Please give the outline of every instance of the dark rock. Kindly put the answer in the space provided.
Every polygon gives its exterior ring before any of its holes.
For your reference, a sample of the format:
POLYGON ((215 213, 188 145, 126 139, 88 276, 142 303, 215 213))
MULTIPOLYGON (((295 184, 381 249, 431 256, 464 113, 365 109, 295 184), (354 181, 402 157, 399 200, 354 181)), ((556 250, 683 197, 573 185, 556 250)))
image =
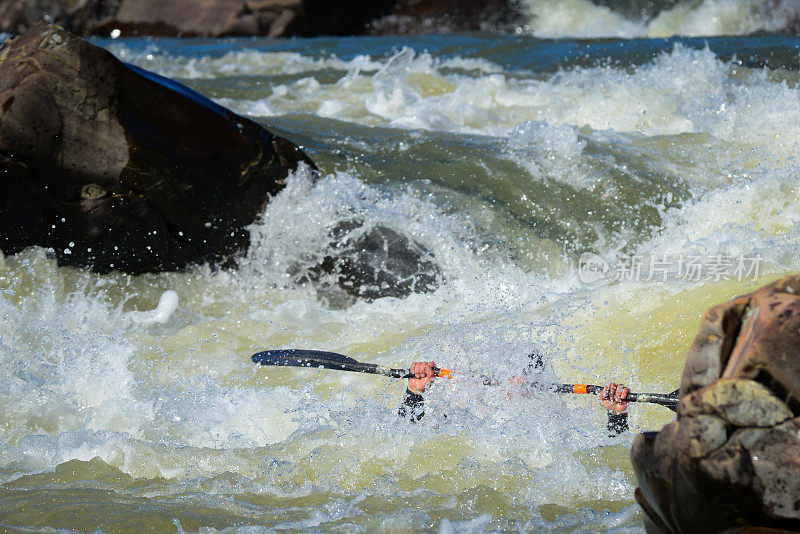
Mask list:
POLYGON ((240 0, 171 0, 167 2, 160 0, 122 0, 118 11, 110 21, 105 21, 98 31, 117 29, 121 30, 123 35, 143 34, 152 35, 174 35, 215 37, 228 34, 236 26, 240 14, 244 9, 244 2, 240 0))
POLYGON ((262 35, 271 36, 307 35, 407 34, 436 33, 470 30, 509 31, 526 23, 524 12, 516 0, 352 0, 337 2, 322 0, 27 0, 0 0, 0 31, 14 34, 19 33, 40 21, 57 22, 74 33, 108 35, 113 30, 120 30, 123 36, 137 35, 194 36, 212 37, 262 35))
POLYGON ((194 263, 226 261, 249 244, 247 227, 262 210, 269 196, 283 188, 287 174, 301 162, 314 165, 293 143, 274 135, 249 119, 240 117, 176 82, 120 62, 108 52, 74 37, 58 27, 41 24, 0 47, 0 171, 4 180, 0 200, 0 247, 8 255, 33 244, 53 248, 60 263, 87 266, 101 272, 117 269, 133 273, 178 269, 194 263))
POLYGON ((509 0, 398 0, 385 15, 370 22, 367 27, 367 33, 375 35, 404 35, 438 33, 448 33, 462 31, 495 31, 504 32, 513 31, 527 22, 525 11, 517 1, 509 0))
POLYGON ((404 34, 436 33, 470 30, 509 30, 525 23, 523 11, 514 0, 351 0, 340 2, 332 2, 325 0, 169 0, 121 0, 120 7, 115 14, 94 28, 95 33, 106 34, 113 29, 120 29, 123 35, 136 34, 202 36, 216 37, 228 35, 267 35, 272 36, 303 35, 404 34))
POLYGON ((293 25, 303 8, 301 0, 171 0, 167 2, 160 0, 121 0, 120 7, 114 15, 96 25, 93 31, 104 35, 117 28, 124 35, 144 34, 151 35, 218 37, 232 35, 260 35, 277 36, 295 33, 293 25))
POLYGON ((659 432, 637 435, 632 450, 632 459, 639 481, 637 499, 648 514, 648 531, 683 533, 738 529, 742 532, 766 532, 770 529, 800 530, 800 295, 800 275, 777 281, 757 291, 708 310, 688 355, 682 378, 677 420, 659 432))
POLYGON ((387 0, 350 0, 346 2, 331 2, 320 0, 169 0, 120 0, 120 7, 114 14, 94 27, 93 33, 106 34, 117 28, 124 35, 171 35, 217 37, 233 35, 263 35, 275 37, 293 35, 346 35, 363 33, 368 23, 388 12, 394 2, 387 0))
POLYGON ((40 21, 51 22, 56 22, 73 33, 82 34, 92 33, 98 23, 116 13, 121 0, 0 0, 0 31, 12 34, 19 34, 32 27, 40 21))
POLYGON ((369 227, 359 220, 353 219, 339 224, 330 232, 331 242, 322 259, 308 271, 307 276, 318 284, 324 292, 334 284, 351 296, 371 300, 384 297, 405 297, 413 293, 422 293, 434 291, 442 282, 441 270, 435 262, 433 254, 417 242, 394 230, 380 224, 369 227))
POLYGON ((112 30, 118 29, 125 35, 165 35, 202 36, 217 37, 227 35, 285 35, 296 33, 294 25, 304 13, 303 0, 66 0, 0 0, 0 31, 17 35, 41 21, 58 23, 73 33, 84 35, 97 34, 108 36, 112 30))
POLYGON ((662 11, 674 8, 682 0, 593 0, 593 3, 605 6, 614 11, 634 20, 645 20, 650 19, 656 16, 662 11))
POLYGON ((370 22, 388 14, 397 2, 393 0, 351 0, 336 2, 331 2, 327 0, 304 0, 304 17, 301 32, 305 35, 355 35, 364 34, 370 22))

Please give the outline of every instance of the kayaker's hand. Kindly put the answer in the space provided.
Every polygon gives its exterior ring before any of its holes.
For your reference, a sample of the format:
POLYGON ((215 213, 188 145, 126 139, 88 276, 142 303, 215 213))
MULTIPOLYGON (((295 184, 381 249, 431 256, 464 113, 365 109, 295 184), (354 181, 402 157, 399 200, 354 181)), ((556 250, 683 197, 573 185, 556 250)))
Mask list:
POLYGON ((599 395, 601 405, 609 411, 617 414, 625 412, 628 406, 626 399, 630 389, 623 385, 614 383, 611 383, 603 388, 599 395))
POLYGON ((428 362, 415 362, 411 364, 410 371, 414 376, 416 378, 408 378, 408 389, 413 393, 418 394, 422 394, 425 390, 428 384, 432 382, 434 375, 433 367, 435 366, 435 362, 432 361, 428 362))

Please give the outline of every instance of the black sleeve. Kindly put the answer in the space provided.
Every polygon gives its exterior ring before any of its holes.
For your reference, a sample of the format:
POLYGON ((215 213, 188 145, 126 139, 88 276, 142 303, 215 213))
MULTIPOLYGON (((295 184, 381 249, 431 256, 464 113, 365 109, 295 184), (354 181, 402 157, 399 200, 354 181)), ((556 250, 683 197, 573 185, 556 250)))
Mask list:
POLYGON ((424 400, 422 395, 413 393, 408 389, 406 389, 405 398, 399 408, 398 413, 401 417, 408 417, 413 422, 419 421, 424 415, 424 400))
POLYGON ((608 412, 608 418, 607 429, 610 437, 615 437, 628 430, 628 414, 625 412, 617 414, 612 412, 608 412))

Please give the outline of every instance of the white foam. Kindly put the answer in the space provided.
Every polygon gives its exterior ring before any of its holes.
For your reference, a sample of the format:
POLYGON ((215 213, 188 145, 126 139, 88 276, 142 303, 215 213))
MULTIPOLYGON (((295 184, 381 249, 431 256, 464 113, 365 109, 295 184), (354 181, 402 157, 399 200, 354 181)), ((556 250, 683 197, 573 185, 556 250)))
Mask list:
POLYGON ((179 301, 178 294, 173 290, 167 290, 162 293, 155 309, 143 312, 136 311, 132 311, 125 314, 126 317, 142 326, 146 326, 154 324, 163 324, 167 322, 178 307, 179 301))
POLYGON ((524 0, 532 17, 526 26, 527 31, 536 36, 553 38, 574 37, 581 38, 604 37, 666 37, 676 35, 688 36, 743 35, 759 31, 780 31, 787 27, 788 22, 797 18, 800 13, 800 7, 791 0, 784 0, 777 2, 764 2, 760 0, 702 0, 694 2, 678 2, 672 7, 664 10, 650 20, 640 20, 637 13, 627 14, 614 11, 607 7, 598 5, 588 0, 524 0))
POLYGON ((590 173, 580 165, 580 158, 587 142, 580 138, 576 129, 569 126, 556 127, 540 121, 528 121, 517 126, 509 135, 508 146, 513 159, 526 169, 535 180, 554 178, 564 183, 578 187, 585 187, 586 175, 590 173))
POLYGON ((449 534, 464 533, 468 534, 485 532, 488 524, 492 518, 490 514, 482 514, 473 519, 464 521, 452 521, 446 518, 442 519, 438 529, 438 534, 449 534))
POLYGON ((640 252, 668 258, 722 255, 732 257, 760 258, 760 272, 773 270, 790 271, 794 268, 795 252, 800 244, 796 231, 800 218, 798 203, 800 197, 794 172, 774 172, 757 178, 752 185, 734 184, 708 193, 666 213, 663 230, 654 237, 638 247, 640 252))
MULTIPOLYGON (((442 71, 429 56, 406 49, 393 56, 374 74, 359 73, 346 76, 331 84, 323 84, 311 78, 302 78, 288 85, 274 86, 270 95, 256 101, 225 99, 221 101, 238 112, 260 116, 301 112, 363 124, 500 136, 509 136, 521 123, 542 122, 555 127, 585 128, 650 136, 705 132, 738 145, 766 147, 769 153, 782 158, 796 153, 795 137, 798 89, 771 81, 764 73, 751 73, 744 77, 730 77, 732 66, 717 60, 709 50, 691 50, 678 45, 672 52, 659 55, 653 62, 636 68, 633 72, 605 67, 578 69, 558 73, 544 80, 510 78, 498 73, 474 76, 442 71)), ((712 165, 711 174, 718 174, 713 153, 711 159, 701 158, 701 165, 712 165)))
MULTIPOLYGON (((379 71, 384 67, 384 61, 373 58, 367 55, 358 55, 348 60, 343 60, 334 55, 318 57, 311 57, 294 52, 263 52, 252 49, 237 50, 217 57, 210 56, 186 58, 166 53, 156 44, 152 44, 143 52, 130 49, 122 42, 114 42, 107 47, 110 51, 123 60, 171 78, 192 79, 223 78, 233 76, 267 76, 340 71, 351 77, 379 71)), ((477 59, 456 57, 436 60, 436 64, 443 68, 487 73, 501 71, 499 67, 488 61, 477 59)))

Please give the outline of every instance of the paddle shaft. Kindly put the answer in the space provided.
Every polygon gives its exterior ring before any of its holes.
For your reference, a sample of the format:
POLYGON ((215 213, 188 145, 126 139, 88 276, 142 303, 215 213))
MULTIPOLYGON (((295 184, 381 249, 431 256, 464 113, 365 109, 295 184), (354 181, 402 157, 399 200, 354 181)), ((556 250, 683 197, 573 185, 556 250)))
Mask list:
MULTIPOLYGON (((599 395, 605 386, 586 384, 549 384, 532 381, 524 381, 516 378, 508 380, 512 385, 543 389, 547 389, 554 392, 564 394, 584 394, 599 395)), ((658 404, 674 410, 677 408, 678 400, 677 391, 669 394, 655 393, 640 393, 628 392, 625 398, 625 402, 645 402, 658 404)), ((483 384, 490 385, 499 385, 502 383, 486 377, 483 384)))
MULTIPOLYGON (((658 393, 639 393, 629 392, 624 400, 627 402, 646 402, 658 404, 672 408, 676 408, 678 403, 677 395, 672 393, 668 394, 658 393)), ((604 386, 595 385, 575 384, 561 384, 552 386, 556 392, 561 393, 590 394, 600 394, 604 386)))

